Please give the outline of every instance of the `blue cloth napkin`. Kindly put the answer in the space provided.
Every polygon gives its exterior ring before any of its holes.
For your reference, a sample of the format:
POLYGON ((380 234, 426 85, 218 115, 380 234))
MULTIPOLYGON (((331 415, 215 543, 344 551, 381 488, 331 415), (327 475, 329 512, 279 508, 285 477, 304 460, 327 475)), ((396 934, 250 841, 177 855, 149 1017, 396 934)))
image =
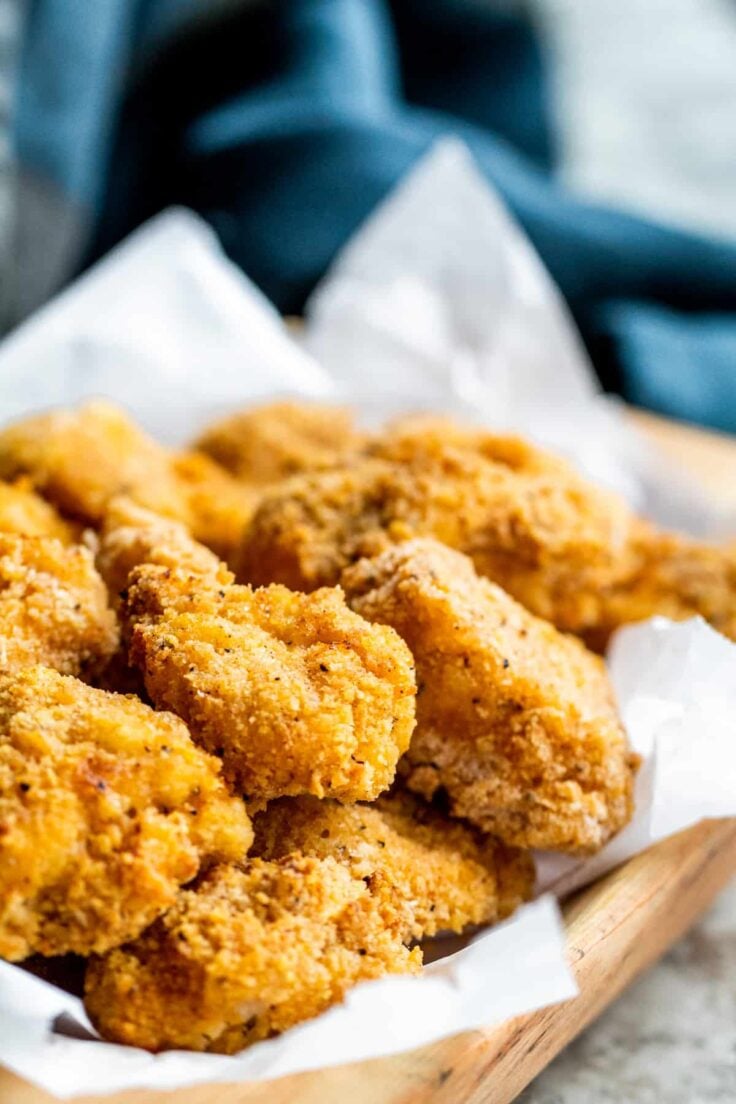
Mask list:
POLYGON ((578 200, 557 184, 545 86, 547 74, 532 28, 517 15, 474 0, 291 0, 287 2, 152 0, 32 0, 27 21, 16 118, 16 146, 23 170, 77 214, 82 266, 100 255, 147 217, 171 203, 188 204, 212 222, 229 254, 284 312, 297 312, 335 254, 373 207, 438 137, 451 133, 463 139, 528 233, 569 303, 605 387, 670 415, 736 431, 736 247, 578 200))

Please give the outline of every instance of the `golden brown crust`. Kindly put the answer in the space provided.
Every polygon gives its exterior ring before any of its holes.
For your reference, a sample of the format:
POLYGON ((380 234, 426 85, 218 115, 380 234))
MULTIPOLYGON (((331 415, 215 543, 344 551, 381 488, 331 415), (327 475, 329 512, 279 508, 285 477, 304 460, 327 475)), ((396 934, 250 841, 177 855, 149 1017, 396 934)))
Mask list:
POLYGON ((26 475, 34 487, 63 512, 92 526, 100 524, 111 498, 124 494, 151 510, 185 523, 196 537, 227 557, 237 545, 255 504, 253 495, 208 457, 188 452, 174 454, 150 438, 120 409, 108 402, 90 402, 76 410, 58 410, 24 419, 0 431, 0 479, 26 475))
POLYGON ((343 800, 371 799, 391 783, 399 757, 407 748, 413 726, 415 686, 412 657, 394 630, 370 625, 349 609, 339 588, 303 595, 275 586, 257 591, 233 584, 229 571, 181 529, 123 501, 111 510, 103 533, 99 556, 102 570, 117 587, 126 575, 123 621, 130 640, 129 659, 141 669, 150 699, 184 718, 201 744, 222 757, 226 775, 252 799, 261 801, 288 794, 328 794, 343 800))
POLYGON ((275 864, 254 859, 242 869, 220 865, 203 878, 196 889, 181 891, 176 906, 135 942, 89 964, 85 1000, 89 1015, 104 1038, 157 1051, 176 1047, 231 1053, 316 1015, 343 999, 346 990, 358 982, 392 973, 417 972, 422 961, 419 951, 408 951, 396 934, 384 928, 365 886, 334 861, 291 856, 275 864))
POLYGON ((679 621, 699 614, 727 638, 736 639, 736 546, 709 545, 672 534, 659 533, 643 525, 631 547, 632 571, 612 587, 602 588, 598 595, 598 608, 595 620, 585 631, 586 642, 596 650, 604 650, 612 632, 621 625, 646 619, 657 614, 679 621))
POLYGON ((343 805, 310 797, 286 798, 269 804, 267 809, 255 817, 253 853, 268 860, 280 859, 294 850, 319 859, 333 858, 347 867, 355 878, 363 879, 385 915, 396 912, 405 939, 420 939, 445 931, 460 932, 470 925, 492 922, 508 915, 532 894, 534 866, 528 853, 507 848, 490 837, 484 837, 470 827, 447 818, 426 803, 403 792, 381 797, 375 805, 343 805))
POLYGON ((358 449, 363 442, 363 437, 355 427, 353 413, 347 408, 335 405, 288 401, 266 404, 235 413, 208 427, 195 444, 195 448, 207 454, 238 478, 254 486, 262 487, 278 482, 299 472, 331 466, 348 452, 358 449))
POLYGON ((414 653, 418 675, 417 726, 405 764, 409 787, 429 798, 439 789, 447 791, 454 814, 466 818, 510 845, 574 852, 594 852, 631 817, 634 760, 614 707, 612 693, 602 662, 579 643, 528 613, 497 586, 477 576, 469 559, 427 538, 397 546, 372 561, 363 561, 344 573, 343 582, 353 607, 369 619, 394 626, 414 653))
POLYGON ((203 575, 211 574, 219 579, 232 581, 232 576, 212 551, 193 540, 187 528, 181 523, 154 513, 126 497, 112 499, 104 515, 96 561, 97 566, 113 597, 118 598, 127 585, 129 575, 134 568, 142 564, 154 564, 177 571, 186 570, 203 575))
POLYGON ((32 953, 51 954, 102 952, 134 937, 174 902, 179 885, 193 879, 203 859, 241 859, 253 839, 242 801, 229 796, 219 775, 219 763, 194 746, 183 723, 169 714, 155 712, 134 698, 104 693, 41 666, 0 678, 0 956, 17 961, 32 953))
POLYGON ((582 628, 596 611, 594 595, 625 571, 628 542, 634 519, 621 501, 578 478, 566 464, 516 440, 485 435, 483 446, 472 448, 437 434, 422 438, 411 434, 373 445, 375 455, 326 471, 303 475, 265 493, 249 525, 235 569, 244 580, 260 585, 273 581, 306 590, 338 582, 341 570, 362 556, 372 556, 396 542, 416 536, 430 536, 471 556, 479 572, 498 582, 527 607, 565 627, 582 628))
POLYGON ((104 667, 117 648, 119 635, 115 615, 108 605, 108 595, 104 583, 95 570, 90 552, 82 546, 65 546, 55 539, 38 537, 23 537, 0 533, 0 670, 7 671, 38 663, 53 667, 63 673, 91 677, 104 667))
POLYGON ((185 720, 200 744, 221 756, 226 776, 253 800, 308 793, 350 801, 373 798, 391 783, 400 756, 407 748, 413 727, 415 683, 412 657, 394 630, 368 624, 347 608, 340 589, 324 589, 307 596, 276 586, 258 590, 226 584, 208 590, 198 578, 176 577, 166 568, 145 565, 132 572, 125 610, 133 625, 129 656, 142 670, 147 691, 158 707, 170 709, 185 720), (181 599, 175 599, 170 589, 181 583, 181 599))
POLYGON ((229 562, 233 559, 241 544, 244 532, 258 500, 258 495, 233 477, 206 455, 193 452, 182 452, 171 456, 171 467, 182 502, 180 510, 174 516, 186 523, 195 538, 210 548, 223 559, 229 562))
POLYGON ((24 536, 49 537, 57 539, 66 544, 75 543, 80 537, 79 527, 64 519, 53 506, 33 491, 30 481, 26 478, 20 478, 12 483, 0 482, 0 532, 11 533, 24 536))

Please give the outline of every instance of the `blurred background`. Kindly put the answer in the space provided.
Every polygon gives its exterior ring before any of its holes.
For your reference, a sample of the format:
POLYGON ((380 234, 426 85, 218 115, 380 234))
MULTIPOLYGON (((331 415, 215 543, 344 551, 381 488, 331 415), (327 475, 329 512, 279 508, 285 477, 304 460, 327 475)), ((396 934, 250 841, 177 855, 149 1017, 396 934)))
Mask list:
POLYGON ((0 272, 3 329, 8 330, 147 217, 174 202, 192 206, 213 224, 229 254, 284 312, 296 313, 338 249, 382 197, 437 138, 451 132, 462 137, 524 227, 565 294, 605 388, 667 415, 736 431, 736 3, 725 0, 208 0, 0 0, 0 272))

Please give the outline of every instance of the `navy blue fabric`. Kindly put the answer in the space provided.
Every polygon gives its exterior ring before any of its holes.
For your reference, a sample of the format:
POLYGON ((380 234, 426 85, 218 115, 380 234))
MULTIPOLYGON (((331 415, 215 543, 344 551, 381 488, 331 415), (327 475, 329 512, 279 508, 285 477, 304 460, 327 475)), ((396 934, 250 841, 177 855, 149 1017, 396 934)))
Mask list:
POLYGON ((657 410, 736 430, 736 247, 580 201, 556 184, 542 58, 530 26, 475 0, 310 0, 200 4, 193 0, 95 0, 93 17, 83 0, 34 0, 28 30, 17 124, 20 156, 93 214, 87 260, 97 257, 149 215, 171 203, 190 204, 214 225, 228 252, 284 312, 296 312, 341 245, 408 168, 441 136, 452 132, 463 139, 525 228, 566 297, 606 386, 657 410), (63 22, 64 49, 57 46, 63 22))

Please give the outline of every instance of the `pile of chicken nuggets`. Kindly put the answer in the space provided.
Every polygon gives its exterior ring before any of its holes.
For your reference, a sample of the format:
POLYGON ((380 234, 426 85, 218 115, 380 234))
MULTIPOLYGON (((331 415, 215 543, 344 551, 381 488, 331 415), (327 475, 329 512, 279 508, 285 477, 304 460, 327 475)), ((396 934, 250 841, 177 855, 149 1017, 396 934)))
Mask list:
POLYGON ((656 530, 614 496, 585 481, 563 461, 523 441, 429 416, 406 417, 370 434, 359 430, 349 410, 280 402, 233 415, 208 429, 187 451, 166 450, 111 404, 34 415, 0 431, 0 955, 11 962, 73 954, 86 959, 85 1003, 102 1037, 156 1051, 173 1048, 232 1053, 322 1012, 362 980, 421 969, 423 939, 494 922, 511 914, 534 890, 533 848, 584 856, 598 850, 630 820, 637 758, 629 748, 600 653, 616 626, 659 613, 678 619, 698 614, 736 638, 736 548, 708 546, 656 530))

